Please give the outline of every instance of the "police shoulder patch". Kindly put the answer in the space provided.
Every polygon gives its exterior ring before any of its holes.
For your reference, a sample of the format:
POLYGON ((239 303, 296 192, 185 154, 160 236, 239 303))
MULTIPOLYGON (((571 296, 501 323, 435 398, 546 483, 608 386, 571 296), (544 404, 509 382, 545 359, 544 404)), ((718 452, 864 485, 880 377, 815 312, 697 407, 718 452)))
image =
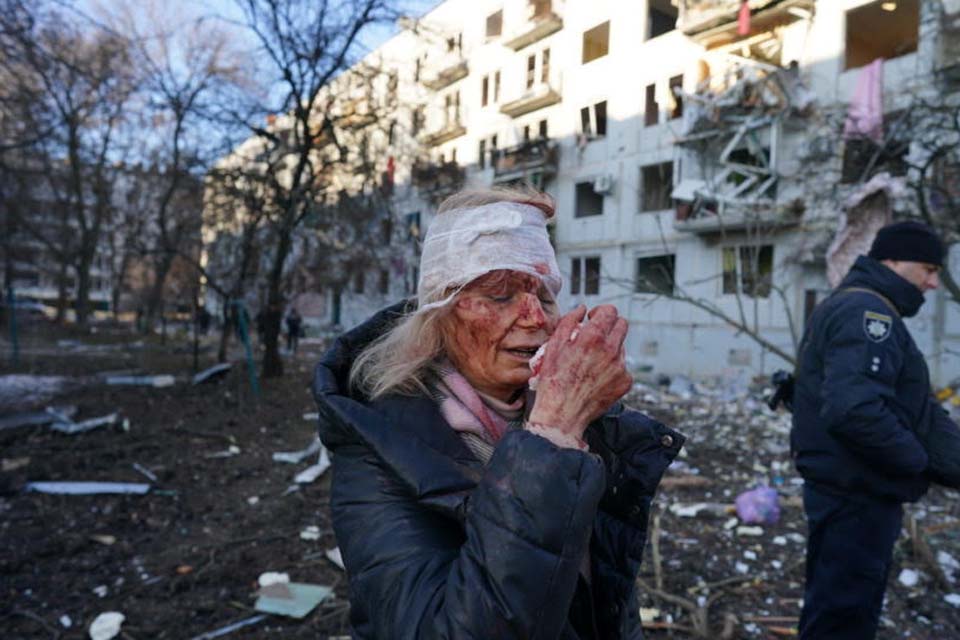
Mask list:
POLYGON ((888 338, 891 333, 893 321, 891 316, 868 310, 864 312, 863 323, 863 329, 868 339, 877 343, 882 342, 888 338))

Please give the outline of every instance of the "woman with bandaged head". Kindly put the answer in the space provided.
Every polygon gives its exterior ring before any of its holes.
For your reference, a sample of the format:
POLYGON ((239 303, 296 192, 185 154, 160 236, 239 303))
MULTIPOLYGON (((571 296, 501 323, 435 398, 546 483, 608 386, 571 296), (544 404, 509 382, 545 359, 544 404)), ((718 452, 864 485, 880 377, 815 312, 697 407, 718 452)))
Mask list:
POLYGON ((388 308, 337 340, 318 366, 313 389, 320 409, 320 437, 333 454, 331 505, 334 528, 349 579, 352 632, 359 639, 633 639, 642 637, 635 584, 645 542, 650 502, 664 470, 679 450, 684 437, 619 402, 633 384, 623 359, 627 324, 613 306, 579 307, 562 316, 557 303, 562 281, 546 227, 555 214, 552 200, 543 193, 515 191, 460 192, 442 203, 423 240, 418 299, 388 308))

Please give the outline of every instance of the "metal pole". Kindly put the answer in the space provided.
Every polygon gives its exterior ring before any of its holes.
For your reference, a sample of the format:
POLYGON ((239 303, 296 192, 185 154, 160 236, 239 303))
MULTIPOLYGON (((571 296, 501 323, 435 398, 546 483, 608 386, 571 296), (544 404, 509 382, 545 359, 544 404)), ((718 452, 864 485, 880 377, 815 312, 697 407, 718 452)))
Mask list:
POLYGON ((255 364, 253 358, 251 345, 249 337, 245 308, 242 301, 236 300, 231 303, 235 306, 238 326, 245 349, 246 358, 250 380, 251 387, 256 398, 260 398, 260 391, 255 364))
POLYGON ((17 321, 17 317, 14 288, 11 284, 7 289, 8 308, 10 317, 10 336, 12 347, 12 365, 16 367, 19 363, 19 349, 17 321))

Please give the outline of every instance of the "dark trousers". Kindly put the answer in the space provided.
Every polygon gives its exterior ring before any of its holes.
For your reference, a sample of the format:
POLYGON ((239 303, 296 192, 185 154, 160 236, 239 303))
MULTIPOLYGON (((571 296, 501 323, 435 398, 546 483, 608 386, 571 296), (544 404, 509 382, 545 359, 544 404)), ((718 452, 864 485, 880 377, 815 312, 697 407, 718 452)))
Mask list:
POLYGON ((806 563, 806 580, 803 608, 799 624, 800 638, 806 640, 870 640, 875 637, 891 562, 893 548, 902 527, 902 505, 895 503, 855 501, 825 492, 807 484, 804 489, 804 504, 809 530, 806 563))

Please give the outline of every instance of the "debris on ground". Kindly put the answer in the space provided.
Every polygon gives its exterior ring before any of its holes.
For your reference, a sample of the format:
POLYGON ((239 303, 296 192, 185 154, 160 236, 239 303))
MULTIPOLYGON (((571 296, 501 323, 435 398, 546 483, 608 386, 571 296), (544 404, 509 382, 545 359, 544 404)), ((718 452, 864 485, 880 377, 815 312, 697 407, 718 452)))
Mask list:
POLYGON ((107 415, 78 422, 58 420, 51 425, 52 429, 61 433, 72 435, 89 431, 102 426, 112 425, 116 423, 119 417, 118 411, 107 415))
POLYGON ((190 640, 212 640, 229 634, 239 629, 246 627, 255 625, 268 618, 268 616, 264 614, 253 616, 225 626, 210 632, 207 632, 194 637, 190 640))
POLYGON ((0 415, 22 411, 26 411, 49 403, 53 398, 81 387, 85 384, 83 381, 64 376, 13 374, 0 376, 0 415))
POLYGON ((48 407, 42 411, 35 411, 15 413, 11 415, 0 417, 0 431, 28 426, 42 426, 50 424, 56 421, 67 422, 77 413, 78 408, 75 406, 63 406, 59 407, 48 407))
POLYGON ((316 437, 307 448, 299 451, 287 452, 277 452, 273 453, 272 458, 274 461, 294 464, 298 464, 308 457, 318 453, 323 448, 319 437, 316 437))
POLYGON ((339 547, 333 547, 335 548, 328 549, 325 553, 326 557, 336 566, 341 570, 345 570, 341 552, 339 547))
POLYGON ((149 492, 152 485, 137 483, 103 482, 85 482, 81 481, 75 482, 42 481, 40 482, 30 482, 25 485, 25 490, 42 493, 65 495, 125 494, 143 495, 149 492))
POLYGON ((258 598, 254 607, 256 611, 291 617, 299 619, 304 617, 333 593, 333 589, 327 586, 292 582, 275 582, 261 588, 258 592, 258 598))
POLYGON ((776 524, 780 515, 779 499, 777 491, 769 487, 758 487, 758 488, 744 492, 737 496, 735 502, 737 515, 743 522, 753 524, 765 524, 769 525, 776 524))
POLYGON ((94 619, 89 628, 89 635, 92 640, 110 640, 116 637, 120 632, 121 626, 125 619, 124 615, 118 612, 105 612, 100 614, 94 619))
POLYGON ((330 466, 329 454, 325 448, 321 447, 319 459, 317 463, 308 467, 295 476, 294 482, 298 484, 308 484, 312 483, 324 473, 330 466))
POLYGON ((220 363, 209 368, 194 375, 192 379, 192 384, 197 385, 207 381, 223 377, 232 368, 232 364, 228 363, 220 363))
POLYGON ((174 375, 165 374, 163 375, 137 376, 109 376, 105 378, 105 383, 110 386, 144 386, 156 388, 163 388, 173 386, 176 382, 174 375))

